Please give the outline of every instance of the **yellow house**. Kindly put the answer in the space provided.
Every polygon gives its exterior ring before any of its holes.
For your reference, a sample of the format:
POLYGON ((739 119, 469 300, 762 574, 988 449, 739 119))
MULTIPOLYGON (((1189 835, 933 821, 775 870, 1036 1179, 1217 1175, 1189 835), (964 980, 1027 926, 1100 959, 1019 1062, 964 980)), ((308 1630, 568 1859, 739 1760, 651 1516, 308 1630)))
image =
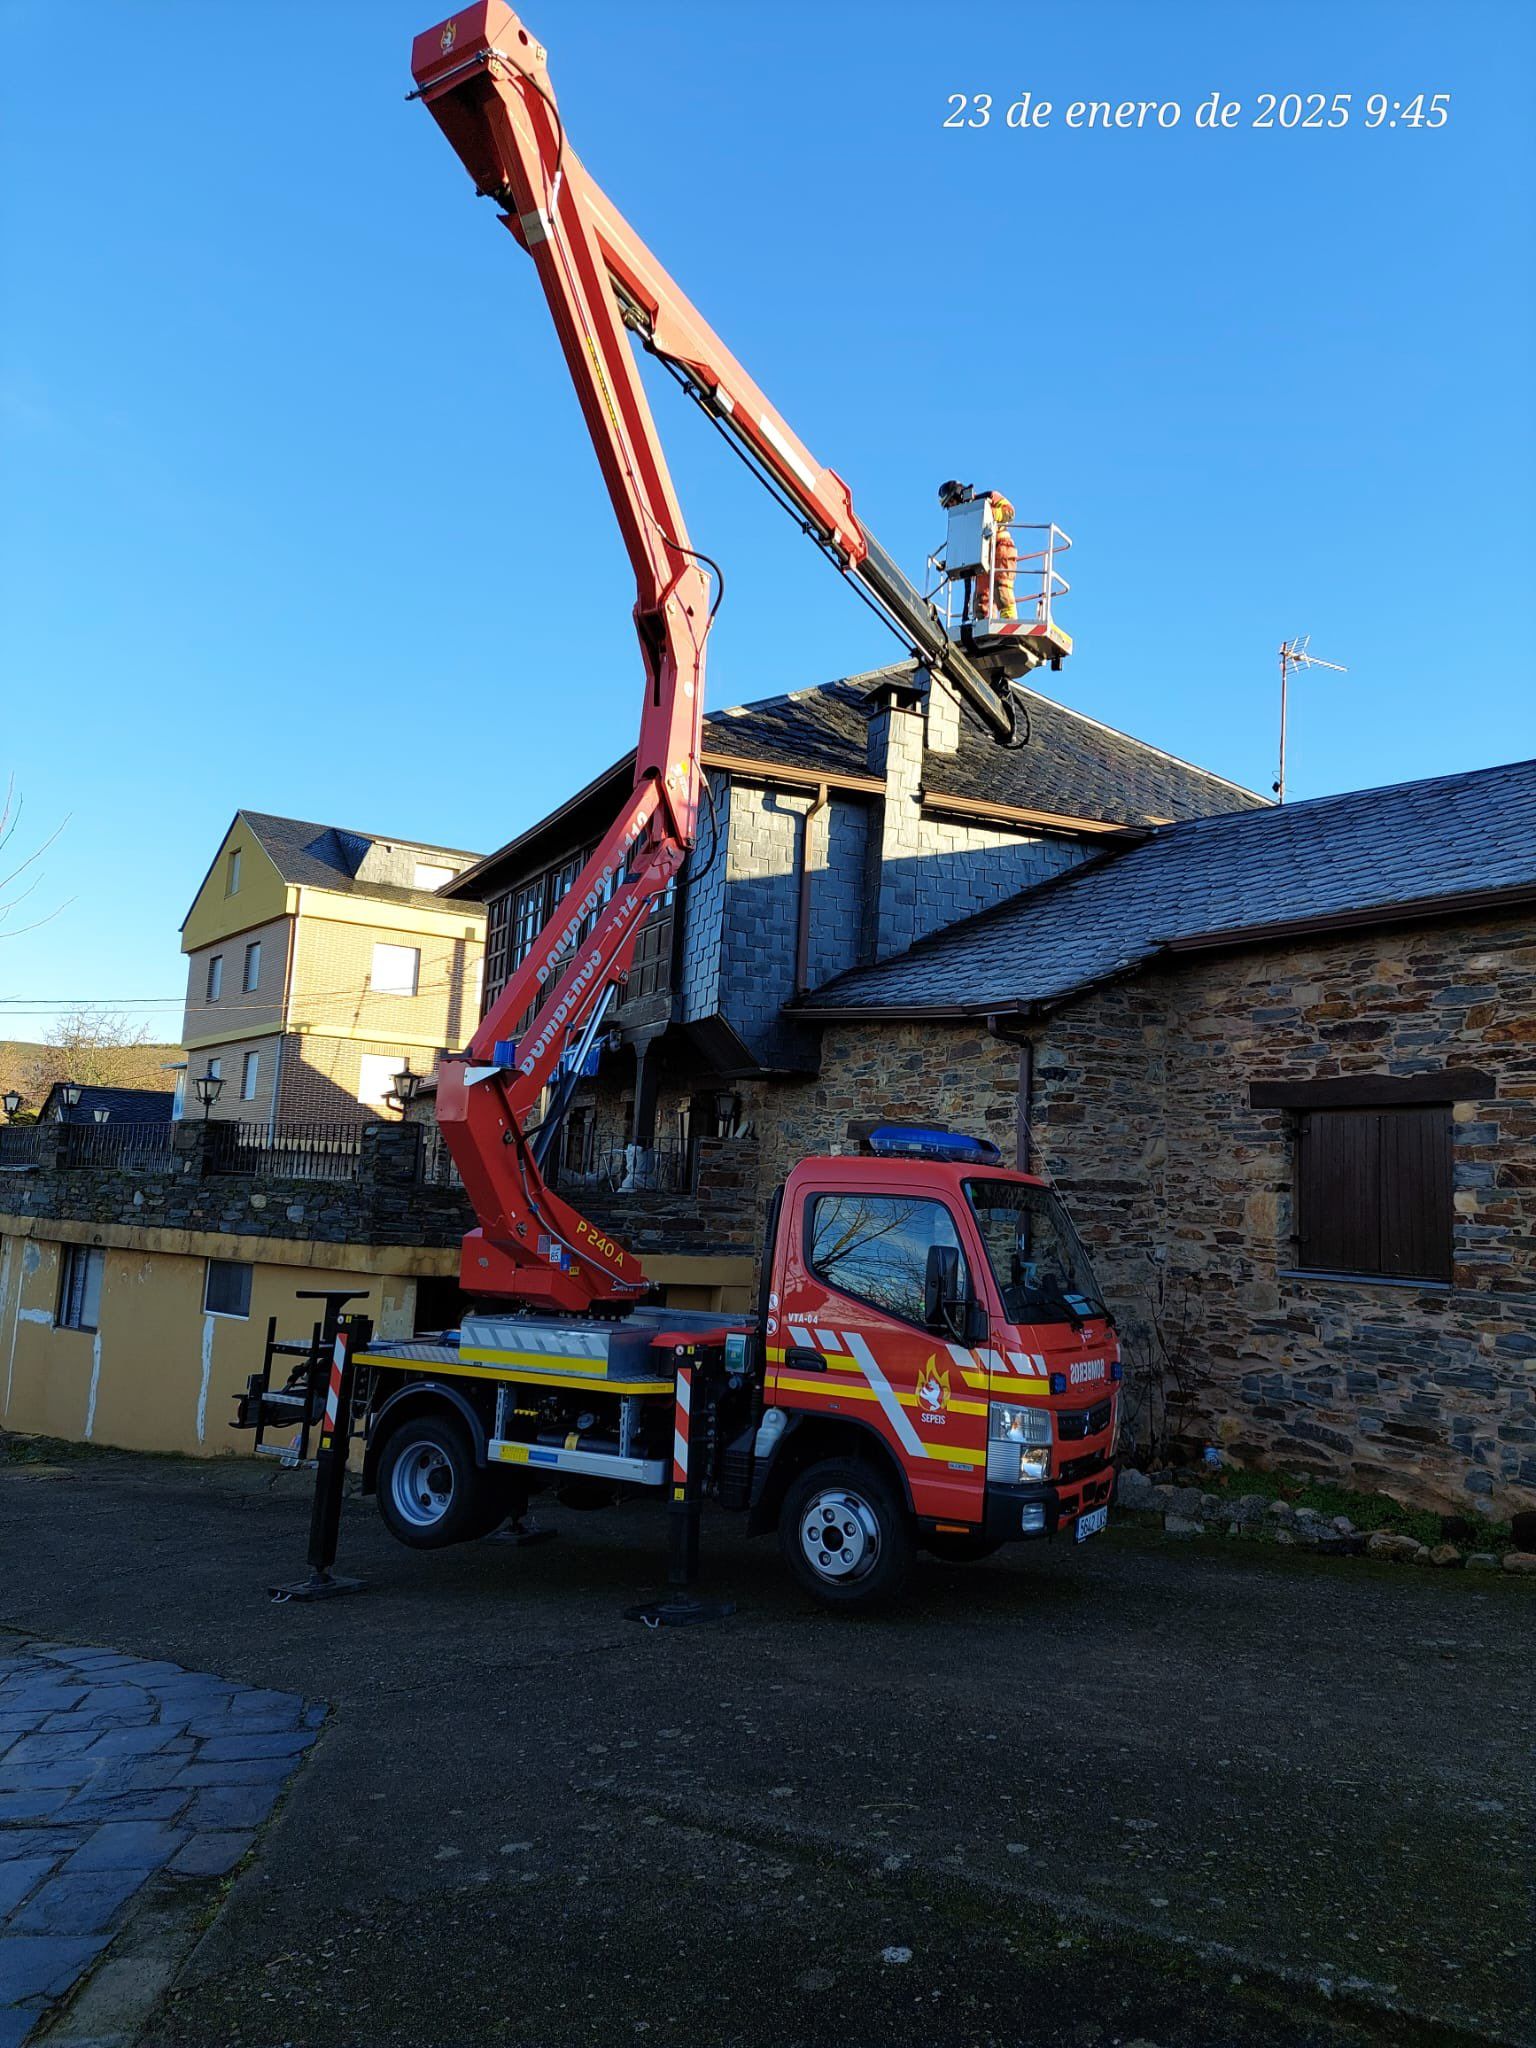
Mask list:
POLYGON ((479 858, 472 853, 241 809, 227 831, 181 929, 188 974, 185 1026, 187 1113, 195 1113, 195 1083, 204 1075, 222 1082, 211 1114, 254 1124, 362 1122, 377 1118, 403 1065, 430 1075, 438 1051, 461 1046, 479 1016, 485 918, 483 906, 444 899, 436 893, 479 858))

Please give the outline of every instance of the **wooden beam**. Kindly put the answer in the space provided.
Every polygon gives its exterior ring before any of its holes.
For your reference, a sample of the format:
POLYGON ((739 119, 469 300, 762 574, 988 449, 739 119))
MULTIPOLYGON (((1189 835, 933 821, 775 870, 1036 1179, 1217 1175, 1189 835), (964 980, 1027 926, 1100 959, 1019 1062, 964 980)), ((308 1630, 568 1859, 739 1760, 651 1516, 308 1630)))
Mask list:
POLYGON ((812 790, 822 787, 853 793, 880 796, 885 793, 885 782, 880 778, 778 763, 722 752, 706 745, 700 756, 704 768, 719 768, 733 775, 756 781, 812 790))
POLYGON ((1485 1071, 1470 1067, 1451 1067, 1430 1074, 1396 1075, 1369 1074, 1311 1079, 1299 1078, 1250 1083, 1251 1108, 1292 1110, 1362 1108, 1445 1103, 1492 1098, 1496 1093, 1496 1080, 1485 1071))

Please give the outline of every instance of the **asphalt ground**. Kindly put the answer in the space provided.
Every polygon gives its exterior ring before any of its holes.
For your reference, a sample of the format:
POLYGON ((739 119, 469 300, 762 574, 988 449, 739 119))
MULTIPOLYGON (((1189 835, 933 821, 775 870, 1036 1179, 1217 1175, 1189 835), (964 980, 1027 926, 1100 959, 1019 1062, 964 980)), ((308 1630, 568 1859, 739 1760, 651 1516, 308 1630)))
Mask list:
POLYGON ((925 1563, 897 1616, 855 1621, 822 1613, 792 1587, 770 1542, 747 1543, 729 1517, 706 1525, 706 1589, 739 1603, 716 1627, 652 1631, 621 1618, 664 1577, 664 1519, 651 1508, 552 1516, 560 1540, 528 1549, 496 1541, 425 1556, 392 1545, 368 1502, 349 1503, 339 1565, 367 1578, 364 1595, 314 1606, 270 1604, 266 1583, 302 1570, 309 1482, 259 1466, 106 1457, 58 1468, 0 1467, 0 1623, 330 1702, 331 1715, 278 1812, 139 2038, 149 2048, 476 2044, 1031 2044, 1031 2048, 1263 2048, 1536 2040, 1530 1972, 1532 1586, 1512 1579, 1333 1560, 1213 1538, 1184 1543, 1125 1525, 1082 1547, 1028 1545, 967 1568, 925 1563))

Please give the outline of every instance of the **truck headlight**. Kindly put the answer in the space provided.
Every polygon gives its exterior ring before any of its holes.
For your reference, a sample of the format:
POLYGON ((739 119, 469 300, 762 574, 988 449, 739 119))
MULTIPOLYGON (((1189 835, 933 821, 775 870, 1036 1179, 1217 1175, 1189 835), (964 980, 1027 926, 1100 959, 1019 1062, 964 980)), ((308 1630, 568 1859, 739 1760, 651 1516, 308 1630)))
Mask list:
POLYGON ((1003 1484, 1040 1483, 1050 1478, 1051 1421, 1049 1411, 1016 1403, 996 1402, 989 1404, 988 1480, 1003 1484))
POLYGON ((1050 1411, 1037 1407, 1007 1402, 991 1402, 989 1406, 989 1437, 995 1441, 1004 1441, 1021 1445, 1048 1446, 1052 1437, 1050 1411))

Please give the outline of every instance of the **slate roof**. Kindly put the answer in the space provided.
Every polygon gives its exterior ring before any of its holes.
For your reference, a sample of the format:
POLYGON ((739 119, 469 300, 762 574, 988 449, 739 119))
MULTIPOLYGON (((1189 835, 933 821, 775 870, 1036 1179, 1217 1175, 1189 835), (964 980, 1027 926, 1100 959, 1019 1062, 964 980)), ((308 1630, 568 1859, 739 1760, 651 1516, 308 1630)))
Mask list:
POLYGON ((1268 927, 1352 917, 1366 923, 1407 906, 1446 904, 1495 892, 1536 895, 1536 761, 1173 824, 1124 849, 1113 846, 1067 874, 931 936, 892 960, 837 976, 791 1007, 800 1012, 1008 1010, 1049 1003, 1146 962, 1165 947, 1256 933, 1268 927))
MULTIPOLYGON (((923 773, 925 792, 1080 819, 1135 825, 1268 805, 1268 799, 1026 689, 1021 689, 1033 730, 1029 745, 1012 750, 1001 747, 962 711, 960 746, 954 756, 927 755, 923 773)), ((703 755, 721 755, 828 776, 868 779, 867 732, 873 691, 910 678, 913 664, 903 663, 705 715, 703 755)), ((608 824, 631 785, 635 758, 632 750, 560 805, 444 887, 444 895, 480 899, 608 824)))
MULTIPOLYGON (((1032 729, 1030 744, 1016 749, 1002 748, 962 710, 960 747, 954 755, 927 754, 922 777, 927 793, 1115 823, 1136 824, 1268 806, 1268 799, 1021 686, 1032 729)), ((911 676, 912 664, 900 664, 713 714, 705 719, 705 749, 835 775, 867 775, 866 739, 871 691, 911 676)))
POLYGON ((80 1101, 72 1109, 55 1100, 60 1084, 54 1084, 39 1113, 41 1120, 93 1125, 97 1109, 106 1109, 113 1122, 154 1123, 171 1121, 175 1092, 81 1084, 80 1101))
POLYGON ((426 855, 444 853, 457 860, 476 861, 480 857, 461 849, 443 847, 397 835, 371 835, 333 826, 244 810, 239 815, 247 822, 286 883, 345 893, 352 891, 391 901, 443 907, 439 892, 357 880, 357 869, 376 839, 426 855))

